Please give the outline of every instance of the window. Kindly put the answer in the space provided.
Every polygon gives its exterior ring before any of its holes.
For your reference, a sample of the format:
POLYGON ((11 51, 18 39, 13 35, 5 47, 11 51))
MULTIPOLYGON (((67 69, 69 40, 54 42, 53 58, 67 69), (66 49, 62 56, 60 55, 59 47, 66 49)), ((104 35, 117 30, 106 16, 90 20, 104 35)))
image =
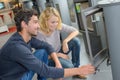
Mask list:
POLYGON ((4 9, 5 7, 5 6, 4 2, 0 2, 0 9, 4 9))

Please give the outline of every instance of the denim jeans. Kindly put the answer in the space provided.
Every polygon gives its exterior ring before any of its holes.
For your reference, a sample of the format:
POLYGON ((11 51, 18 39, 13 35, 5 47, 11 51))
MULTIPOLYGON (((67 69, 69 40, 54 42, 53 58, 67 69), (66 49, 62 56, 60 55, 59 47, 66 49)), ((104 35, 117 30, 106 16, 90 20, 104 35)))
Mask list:
MULTIPOLYGON (((37 50, 33 53, 35 57, 36 57, 40 60, 46 64, 48 64, 48 55, 45 49, 39 49, 41 50, 37 50)), ((31 71, 27 71, 29 72, 26 72, 23 76, 21 80, 32 80, 33 76, 34 76, 35 72, 31 71)), ((41 78, 38 74, 38 78, 37 76, 38 80, 46 80, 46 78, 42 77, 41 78)))
MULTIPOLYGON (((58 58, 63 68, 73 68, 74 67, 71 61, 66 59, 64 59, 60 57, 58 58)), ((48 62, 49 67, 50 66, 54 66, 55 68, 55 64, 54 61, 50 59, 48 62)))
MULTIPOLYGON (((79 67, 80 63, 80 40, 78 38, 74 38, 69 42, 68 43, 69 51, 66 53, 63 54, 68 54, 71 52, 72 60, 72 62, 68 60, 61 58, 59 58, 60 63, 61 63, 63 68, 70 68, 75 67, 79 67)), ((54 61, 50 60, 49 59, 48 65, 51 66, 55 66, 55 65, 54 61)), ((63 53, 62 48, 60 49, 62 50, 58 51, 63 53)))
MULTIPOLYGON (((67 53, 68 55, 71 51, 72 60, 72 64, 73 62, 74 67, 79 67, 80 63, 80 39, 76 37, 77 38, 73 38, 70 42, 68 42, 69 51, 67 53)), ((66 53, 65 52, 65 54, 66 54, 66 53)))

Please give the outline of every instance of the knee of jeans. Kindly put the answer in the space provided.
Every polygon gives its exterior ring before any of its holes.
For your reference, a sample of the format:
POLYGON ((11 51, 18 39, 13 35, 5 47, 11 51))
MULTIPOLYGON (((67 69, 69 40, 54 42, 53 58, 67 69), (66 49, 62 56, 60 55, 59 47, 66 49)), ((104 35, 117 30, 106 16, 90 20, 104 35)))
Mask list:
POLYGON ((75 66, 72 64, 67 64, 62 67, 64 68, 73 68, 75 66))
POLYGON ((38 49, 40 50, 36 50, 34 53, 35 56, 48 56, 47 53, 48 52, 44 49, 38 49))
POLYGON ((73 40, 72 40, 76 46, 80 47, 80 39, 78 38, 73 38, 73 40))
POLYGON ((54 67, 55 67, 55 64, 53 60, 49 59, 48 61, 48 65, 54 67))

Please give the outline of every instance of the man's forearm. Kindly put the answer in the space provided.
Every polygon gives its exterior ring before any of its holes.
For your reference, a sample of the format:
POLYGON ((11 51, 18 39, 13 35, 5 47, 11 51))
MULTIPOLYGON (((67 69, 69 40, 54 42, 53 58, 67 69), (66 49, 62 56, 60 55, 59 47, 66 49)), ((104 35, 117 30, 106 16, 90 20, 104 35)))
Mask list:
POLYGON ((69 69, 64 69, 64 77, 75 76, 73 75, 78 75, 77 70, 78 72, 77 68, 69 68, 71 69, 67 68, 69 69))
POLYGON ((64 77, 66 77, 78 75, 87 76, 85 75, 91 74, 95 72, 95 69, 92 65, 88 64, 89 65, 85 65, 77 68, 70 68, 64 69, 64 77))

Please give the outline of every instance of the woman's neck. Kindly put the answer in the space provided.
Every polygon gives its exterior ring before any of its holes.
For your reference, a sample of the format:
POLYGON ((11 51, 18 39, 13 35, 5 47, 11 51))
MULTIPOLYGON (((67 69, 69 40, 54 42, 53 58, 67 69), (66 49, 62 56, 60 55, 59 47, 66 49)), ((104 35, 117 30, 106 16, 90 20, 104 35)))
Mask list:
POLYGON ((52 31, 46 32, 42 31, 41 32, 47 36, 49 36, 54 32, 52 31))

